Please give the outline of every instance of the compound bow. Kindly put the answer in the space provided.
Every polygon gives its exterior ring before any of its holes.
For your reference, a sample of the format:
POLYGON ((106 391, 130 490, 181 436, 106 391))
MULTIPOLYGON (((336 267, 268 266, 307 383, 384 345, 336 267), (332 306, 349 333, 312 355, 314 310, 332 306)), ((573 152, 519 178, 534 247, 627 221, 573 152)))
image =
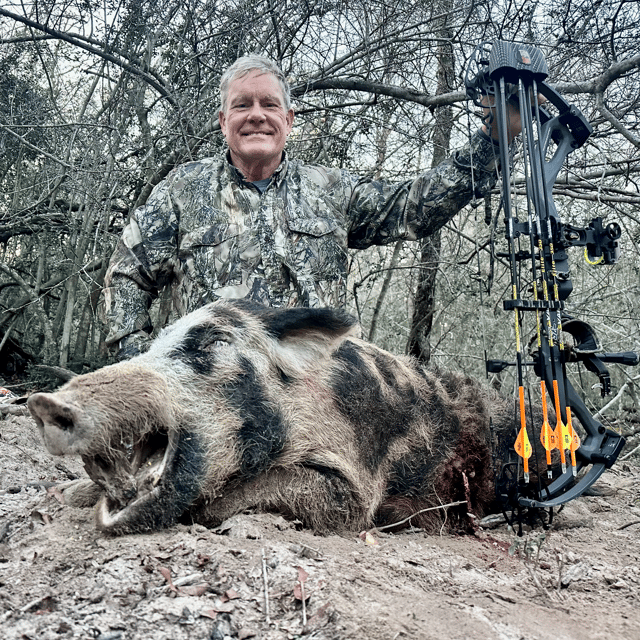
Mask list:
POLYGON ((548 509, 561 505, 583 494, 615 462, 625 443, 621 435, 607 428, 592 416, 566 375, 566 364, 581 362, 599 377, 603 396, 612 390, 606 362, 637 365, 640 359, 636 352, 603 353, 591 325, 566 315, 565 303, 572 290, 566 249, 571 246, 583 246, 590 263, 614 264, 618 261, 621 229, 615 221, 604 226, 601 217, 593 219, 587 227, 581 228, 561 222, 552 198, 552 188, 567 155, 584 144, 592 132, 592 127, 581 112, 546 83, 548 68, 541 51, 535 46, 496 41, 482 44, 475 49, 465 76, 467 95, 479 106, 486 108, 488 103, 497 122, 502 183, 502 204, 504 208, 508 253, 499 255, 509 259, 512 297, 504 302, 504 309, 515 312, 516 362, 487 360, 487 373, 497 373, 511 366, 516 368, 520 422, 514 446, 518 462, 505 464, 497 472, 497 491, 505 509, 513 511, 548 509), (530 365, 540 379, 541 399, 544 416, 539 438, 546 452, 547 472, 546 482, 539 476, 536 482, 530 481, 528 462, 532 449, 527 427, 524 391, 524 369, 530 365), (516 102, 521 114, 523 171, 527 208, 526 221, 517 219, 512 196, 510 152, 507 104, 516 102), (527 359, 520 343, 523 315, 530 312, 536 315, 537 345, 527 359), (531 268, 531 295, 526 295, 520 278, 521 264, 531 268), (549 424, 547 416, 547 394, 556 413, 555 428, 549 424), (558 448, 561 466, 552 472, 551 451, 558 448), (558 113, 554 116, 538 102, 541 94, 558 113), (572 335, 574 345, 569 349, 564 345, 563 332, 572 335), (520 248, 520 238, 528 239, 525 250, 520 248))

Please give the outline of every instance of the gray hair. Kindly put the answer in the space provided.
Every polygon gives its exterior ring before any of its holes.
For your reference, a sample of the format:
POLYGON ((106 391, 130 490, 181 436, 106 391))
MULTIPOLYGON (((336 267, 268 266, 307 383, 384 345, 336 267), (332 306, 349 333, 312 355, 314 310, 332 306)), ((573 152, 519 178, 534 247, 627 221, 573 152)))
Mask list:
POLYGON ((230 83, 237 78, 242 77, 255 70, 265 73, 270 73, 277 79, 281 89, 283 97, 285 112, 291 108, 290 88, 284 74, 278 65, 270 59, 264 56, 254 54, 250 54, 239 58, 222 74, 220 85, 221 111, 226 112, 229 88, 230 83))

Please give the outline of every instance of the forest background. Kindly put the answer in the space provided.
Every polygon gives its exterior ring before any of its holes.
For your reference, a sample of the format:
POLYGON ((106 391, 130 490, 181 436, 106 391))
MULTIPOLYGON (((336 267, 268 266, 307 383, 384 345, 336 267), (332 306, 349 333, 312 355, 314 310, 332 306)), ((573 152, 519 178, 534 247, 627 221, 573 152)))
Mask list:
MULTIPOLYGON (((497 39, 534 43, 542 49, 550 69, 549 83, 585 113, 595 130, 587 144, 570 156, 553 191, 563 221, 583 226, 596 216, 622 225, 621 258, 617 266, 589 266, 578 249, 571 251, 574 288, 568 312, 594 326, 605 351, 640 349, 640 195, 637 190, 640 171, 640 5, 632 0, 541 0, 497 1, 411 0, 401 3, 384 0, 66 0, 39 0, 27 3, 5 2, 0 10, 0 381, 20 394, 44 376, 34 365, 55 365, 81 372, 107 363, 100 295, 108 261, 128 216, 176 164, 219 153, 224 147, 218 123, 220 73, 240 55, 254 51, 278 59, 291 83, 297 119, 287 148, 294 157, 362 174, 402 181, 437 164, 465 142, 479 124, 476 109, 466 100, 463 81, 470 55, 480 42, 497 39)), ((510 286, 508 263, 497 256, 504 238, 497 189, 490 199, 464 209, 444 230, 428 240, 375 248, 350 255, 349 310, 359 316, 366 337, 395 353, 410 352, 425 361, 484 377, 485 351, 492 358, 514 359, 513 317, 501 308, 510 286)), ((632 421, 637 411, 634 370, 613 366, 614 388, 626 390, 610 408, 611 419, 622 409, 632 421)), ((571 374, 589 403, 598 403, 594 377, 579 370, 571 374)), ((161 326, 168 300, 160 299, 154 312, 161 326)), ((511 384, 508 371, 492 381, 495 386, 511 384)), ((525 328, 526 342, 535 334, 535 326, 525 328)))

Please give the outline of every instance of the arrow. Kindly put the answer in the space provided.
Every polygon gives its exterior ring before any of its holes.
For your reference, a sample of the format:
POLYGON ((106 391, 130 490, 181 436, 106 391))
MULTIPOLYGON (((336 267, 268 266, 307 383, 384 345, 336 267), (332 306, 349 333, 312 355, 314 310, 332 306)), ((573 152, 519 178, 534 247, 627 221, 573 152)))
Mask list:
POLYGON ((526 428, 526 419, 524 395, 524 387, 520 385, 519 390, 520 416, 521 422, 521 428, 516 439, 514 447, 515 450, 518 455, 523 458, 524 480, 527 484, 530 480, 528 460, 532 453, 532 449, 526 428))
POLYGON ((556 378, 553 381, 556 416, 557 421, 554 433, 561 458, 562 473, 565 473, 567 468, 566 465, 565 447, 562 445, 569 440, 565 440, 565 434, 568 434, 566 427, 563 423, 561 418, 560 397, 559 398, 558 384, 556 378))
POLYGON ((572 421, 571 410, 569 406, 567 406, 567 434, 569 442, 565 446, 570 452, 573 477, 577 476, 577 466, 575 452, 580 446, 580 439, 572 425, 572 421))
POLYGON ((552 479, 551 458, 551 451, 557 447, 557 440, 555 434, 548 421, 546 390, 545 380, 541 380, 542 405, 543 413, 543 423, 541 428, 540 439, 542 444, 546 451, 547 473, 548 478, 552 479))

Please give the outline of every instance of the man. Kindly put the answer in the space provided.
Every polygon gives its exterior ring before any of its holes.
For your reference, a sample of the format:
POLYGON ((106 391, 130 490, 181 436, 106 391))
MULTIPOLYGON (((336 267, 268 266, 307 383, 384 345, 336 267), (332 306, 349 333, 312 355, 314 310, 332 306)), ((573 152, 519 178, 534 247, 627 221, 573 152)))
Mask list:
MULTIPOLYGON (((149 307, 162 288, 171 286, 173 314, 178 317, 217 298, 247 298, 272 306, 344 306, 346 301, 347 248, 363 249, 372 245, 425 237, 443 226, 472 199, 472 185, 480 197, 495 183, 496 150, 485 126, 473 136, 468 145, 437 167, 415 179, 395 184, 350 175, 346 171, 302 164, 286 155, 284 148, 294 120, 288 85, 282 71, 268 58, 252 55, 238 59, 222 76, 219 121, 229 149, 223 158, 208 158, 179 166, 153 190, 146 204, 134 212, 112 257, 105 284, 106 313, 110 328, 106 344, 120 347, 120 357, 132 356, 141 348, 152 330, 149 307)), ((515 127, 520 130, 516 112, 515 127)))

